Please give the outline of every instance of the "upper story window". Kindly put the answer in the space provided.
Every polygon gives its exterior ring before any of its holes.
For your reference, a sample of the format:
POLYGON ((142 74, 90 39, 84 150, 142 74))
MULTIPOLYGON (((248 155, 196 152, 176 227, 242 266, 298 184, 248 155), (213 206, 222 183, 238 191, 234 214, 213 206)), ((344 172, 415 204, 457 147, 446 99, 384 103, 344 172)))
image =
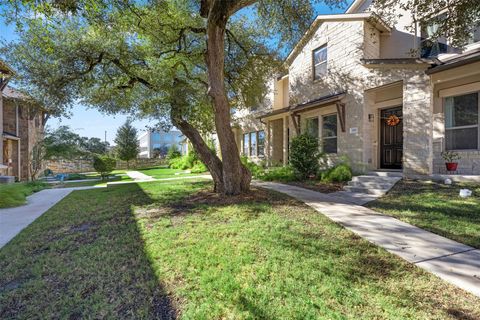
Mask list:
POLYGON ((446 150, 470 150, 479 148, 479 116, 479 92, 451 97, 446 97, 444 100, 445 118, 445 146, 446 150))
POLYGON ((322 151, 325 153, 337 153, 337 114, 323 116, 322 121, 322 151))
POLYGON ((480 23, 478 23, 476 28, 475 28, 470 32, 468 40, 467 39, 468 44, 477 43, 475 42, 480 42, 480 23))
POLYGON ((327 74, 327 45, 325 45, 319 48, 318 48, 313 51, 313 70, 314 80, 317 80, 322 78, 323 77, 327 74))
POLYGON ((439 22, 433 22, 430 24, 422 26, 421 31, 421 57, 424 58, 436 57, 440 54, 448 52, 448 48, 446 39, 442 37, 439 37, 438 32, 439 26, 439 22))

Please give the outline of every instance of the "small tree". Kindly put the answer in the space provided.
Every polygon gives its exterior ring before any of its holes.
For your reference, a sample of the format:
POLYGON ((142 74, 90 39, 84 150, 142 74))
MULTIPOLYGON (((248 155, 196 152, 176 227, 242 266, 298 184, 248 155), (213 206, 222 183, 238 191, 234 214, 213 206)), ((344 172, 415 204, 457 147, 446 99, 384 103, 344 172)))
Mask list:
POLYGON ((178 149, 177 145, 173 144, 168 150, 166 158, 168 159, 166 160, 170 160, 181 157, 181 153, 178 149))
POLYGON ((101 176, 102 180, 105 180, 114 169, 115 169, 116 165, 116 160, 113 158, 106 156, 95 156, 94 159, 93 166, 97 173, 98 172, 101 176))
POLYGON ((36 180, 37 177, 40 171, 43 167, 43 162, 45 158, 46 152, 43 140, 38 140, 40 141, 36 141, 32 148, 29 160, 29 166, 30 180, 32 181, 36 180))
POLYGON ((131 125, 131 120, 127 120, 117 131, 116 137, 114 141, 117 145, 116 149, 118 158, 122 160, 127 162, 127 167, 129 167, 129 161, 136 158, 139 153, 139 143, 137 137, 137 130, 131 125))
POLYGON ((313 175, 316 175, 319 169, 319 162, 321 155, 318 146, 318 140, 314 137, 308 134, 302 134, 292 139, 290 150, 290 164, 300 178, 305 179, 313 175))

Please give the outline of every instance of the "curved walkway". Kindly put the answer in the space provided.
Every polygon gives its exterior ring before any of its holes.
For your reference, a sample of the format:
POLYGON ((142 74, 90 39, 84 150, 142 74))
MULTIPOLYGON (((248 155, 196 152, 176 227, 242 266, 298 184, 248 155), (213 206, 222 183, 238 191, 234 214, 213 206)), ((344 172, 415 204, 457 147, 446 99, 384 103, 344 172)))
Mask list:
POLYGON ((480 297, 480 250, 437 235, 388 216, 383 215, 370 209, 352 203, 351 199, 347 199, 337 194, 333 196, 302 188, 278 183, 264 182, 256 182, 254 184, 261 187, 284 193, 305 203, 319 212, 365 239, 414 264, 463 289, 480 297))

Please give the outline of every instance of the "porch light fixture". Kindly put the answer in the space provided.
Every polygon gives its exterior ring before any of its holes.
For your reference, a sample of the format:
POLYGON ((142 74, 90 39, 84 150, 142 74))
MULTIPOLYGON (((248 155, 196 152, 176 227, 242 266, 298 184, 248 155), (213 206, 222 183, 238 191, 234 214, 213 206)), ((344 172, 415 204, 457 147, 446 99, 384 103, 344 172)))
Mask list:
POLYGON ((369 122, 373 122, 374 120, 374 114, 368 114, 368 120, 369 122))

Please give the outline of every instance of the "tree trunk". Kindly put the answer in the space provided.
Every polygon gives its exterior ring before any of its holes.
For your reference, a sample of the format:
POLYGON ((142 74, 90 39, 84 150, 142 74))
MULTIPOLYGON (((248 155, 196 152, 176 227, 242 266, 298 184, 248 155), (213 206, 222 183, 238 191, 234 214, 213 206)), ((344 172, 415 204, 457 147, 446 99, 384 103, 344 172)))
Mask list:
POLYGON ((217 156, 214 151, 211 150, 205 142, 196 128, 194 128, 191 124, 179 117, 174 116, 173 113, 174 106, 172 106, 172 111, 171 118, 172 124, 180 130, 191 142, 193 147, 201 161, 206 165, 209 171, 212 176, 214 183, 214 191, 219 193, 223 193, 225 192, 223 180, 222 162, 217 156))
POLYGON ((228 195, 234 195, 249 191, 251 179, 251 174, 242 164, 240 158, 239 153, 231 126, 231 108, 226 94, 226 90, 224 80, 224 53, 226 25, 228 14, 222 7, 221 1, 217 1, 210 10, 208 17, 207 28, 207 44, 206 61, 208 72, 209 87, 208 92, 213 101, 215 113, 215 124, 221 151, 223 166, 223 171, 224 193, 228 195))

